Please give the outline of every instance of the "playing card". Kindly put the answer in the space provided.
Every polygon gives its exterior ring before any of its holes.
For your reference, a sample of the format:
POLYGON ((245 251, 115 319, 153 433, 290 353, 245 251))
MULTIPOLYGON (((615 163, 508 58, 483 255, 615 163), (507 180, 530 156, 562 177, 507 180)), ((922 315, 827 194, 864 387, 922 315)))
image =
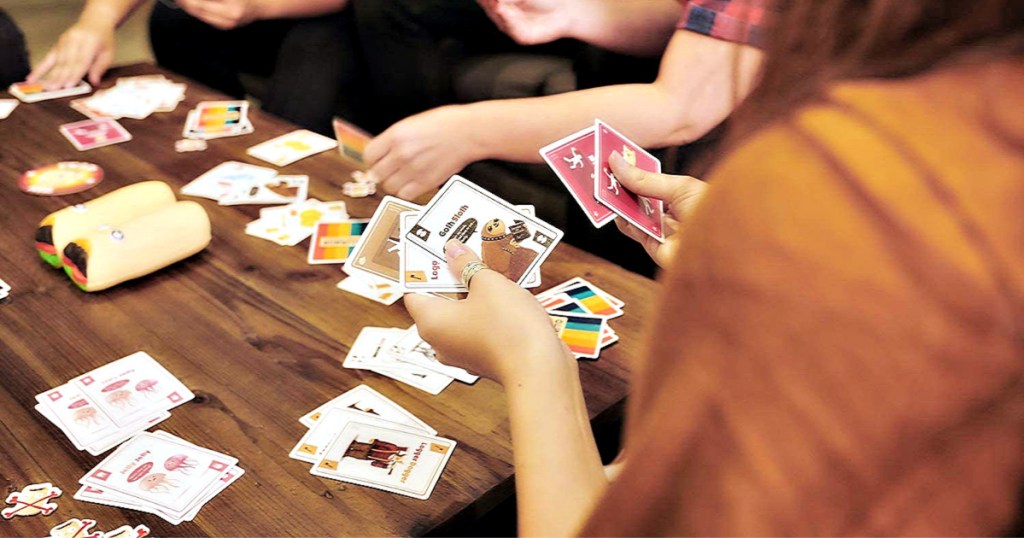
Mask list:
POLYGON ((248 187, 259 181, 269 181, 278 174, 275 170, 235 161, 227 161, 216 166, 182 187, 180 192, 184 195, 201 197, 215 200, 219 200, 241 187, 248 187))
POLYGON ((61 125, 59 130, 78 150, 83 151, 129 141, 133 138, 131 134, 115 120, 108 118, 101 118, 94 120, 88 120, 61 125))
POLYGON ((61 429, 72 443, 80 450, 87 450, 95 455, 106 451, 135 434, 169 417, 169 413, 165 410, 158 411, 154 414, 120 426, 99 407, 94 401, 78 388, 71 384, 65 384, 35 396, 38 403, 36 409, 56 426, 61 429))
POLYGON ((578 358, 598 358, 602 344, 602 338, 607 322, 605 318, 588 314, 574 314, 570 313, 554 314, 549 313, 553 324, 561 340, 566 343, 572 353, 578 358))
POLYGON ((307 130, 297 130, 292 132, 272 139, 249 148, 247 154, 278 166, 285 166, 307 157, 336 147, 338 142, 329 138, 307 130))
POLYGON ((321 220, 314 228, 308 256, 308 264, 322 264, 345 263, 366 227, 369 219, 350 219, 344 221, 334 222, 321 220))
POLYGON ((280 175, 264 179, 256 179, 247 185, 243 183, 234 186, 230 192, 219 199, 218 204, 226 206, 252 204, 289 204, 304 201, 308 195, 309 177, 305 175, 280 175))
POLYGON ((90 85, 84 81, 70 88, 51 90, 46 90, 42 83, 32 83, 24 82, 12 84, 8 89, 10 93, 25 103, 33 103, 41 101, 78 95, 89 93, 92 89, 90 85))
POLYGON ((360 275, 356 276, 349 276, 336 284, 337 288, 385 305, 391 305, 401 299, 403 295, 402 291, 396 283, 370 275, 360 275))
POLYGON ((455 441, 438 437, 412 433, 396 429, 357 423, 349 423, 329 446, 323 457, 311 470, 312 474, 426 500, 435 486, 456 445, 455 441))
POLYGON ((225 475, 228 470, 237 463, 237 459, 171 437, 142 432, 126 442, 80 479, 80 483, 119 493, 139 501, 174 512, 181 512, 200 499, 205 490, 225 475))
POLYGON ((0 99, 0 120, 6 119, 16 109, 18 105, 18 101, 13 99, 0 99))
POLYGON ((187 118, 184 136, 188 138, 213 138, 241 134, 245 131, 248 120, 248 101, 220 101, 200 102, 187 118))
POLYGON ((456 379, 464 383, 471 384, 475 383, 480 377, 468 372, 462 368, 447 365, 439 361, 433 349, 419 334, 414 324, 402 333, 401 337, 392 345, 391 353, 402 362, 407 362, 456 379))
POLYGON ((593 186, 594 197, 601 203, 657 240, 664 241, 663 218, 663 204, 661 200, 639 196, 622 187, 611 171, 608 158, 617 150, 627 162, 645 171, 660 173, 662 164, 652 155, 600 120, 595 121, 595 153, 597 160, 598 177, 593 186))
POLYGON ((407 384, 434 395, 439 394, 453 381, 453 377, 401 360, 392 353, 391 349, 405 331, 400 329, 388 328, 364 327, 351 348, 343 363, 346 368, 366 369, 407 384))
POLYGON ((290 453, 288 457, 310 463, 317 463, 324 453, 329 443, 335 439, 349 422, 353 422, 390 428, 420 434, 432 435, 437 432, 428 432, 360 412, 338 408, 333 408, 328 410, 314 426, 306 432, 290 453))
POLYGON ((11 290, 11 286, 1 279, 0 280, 0 300, 6 298, 11 290))
POLYGON ((364 166, 364 154, 366 146, 372 138, 370 134, 338 117, 333 118, 333 127, 339 147, 340 154, 343 159, 353 165, 361 167, 364 166))
POLYGON ((191 401, 195 396, 183 383, 145 352, 137 352, 73 379, 69 384, 78 389, 118 426, 122 426, 191 401))
POLYGON ((537 299, 544 304, 546 300, 552 299, 559 294, 569 295, 568 291, 572 291, 570 299, 577 300, 586 311, 590 313, 610 318, 617 317, 622 314, 622 308, 626 306, 624 302, 590 282, 580 277, 576 277, 551 288, 537 295, 537 299))
POLYGON ((362 413, 372 417, 376 417, 435 435, 436 431, 414 415, 393 401, 366 385, 360 385, 323 404, 298 420, 308 428, 313 427, 328 410, 336 408, 362 413))
POLYGON ((403 365, 398 367, 377 367, 368 369, 371 371, 392 379, 409 385, 435 396, 439 394, 453 382, 454 378, 449 376, 411 365, 407 367, 403 365))
POLYGON ((420 210, 421 206, 390 196, 385 196, 368 223, 362 236, 353 249, 343 269, 350 275, 356 274, 382 278, 395 283, 399 283, 399 256, 400 228, 399 215, 406 211, 420 210))
POLYGON ((564 235, 560 230, 537 218, 525 216, 514 206, 459 176, 453 176, 421 212, 419 218, 403 238, 424 248, 440 260, 444 260, 444 245, 450 239, 458 239, 480 255, 484 264, 520 284, 529 278, 531 272, 540 266, 564 235))
POLYGON ((589 127, 542 148, 540 154, 566 187, 594 226, 599 228, 615 219, 616 214, 596 199, 594 193, 594 186, 596 182, 595 167, 595 127, 589 127))

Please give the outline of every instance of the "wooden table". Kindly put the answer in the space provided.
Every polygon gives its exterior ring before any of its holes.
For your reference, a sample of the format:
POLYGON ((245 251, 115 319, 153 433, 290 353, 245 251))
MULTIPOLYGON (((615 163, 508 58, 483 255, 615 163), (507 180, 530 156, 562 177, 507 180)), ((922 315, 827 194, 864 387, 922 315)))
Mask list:
MULTIPOLYGON (((471 386, 456 382, 437 397, 373 373, 342 368, 341 361, 363 326, 406 327, 413 323, 401 303, 388 308, 334 288, 343 275, 337 266, 307 266, 305 245, 286 248, 244 234, 245 224, 257 216, 258 207, 222 207, 201 199, 213 222, 213 242, 204 253, 142 279, 96 294, 82 293, 62 274, 41 262, 34 249, 34 231, 45 214, 141 180, 160 179, 178 188, 220 162, 234 160, 269 166, 244 154, 246 148, 294 129, 285 121, 254 111, 255 134, 211 141, 206 152, 178 154, 173 149, 188 111, 198 102, 222 97, 190 82, 186 100, 172 113, 158 113, 145 120, 121 120, 135 138, 127 143, 80 152, 58 133, 58 125, 83 119, 64 99, 20 106, 0 127, 0 276, 14 287, 10 297, 0 305, 0 486, 3 495, 35 482, 52 482, 65 490, 55 515, 0 521, 0 535, 46 535, 49 528, 71 517, 95 518, 104 531, 128 523, 149 525, 156 536, 418 535, 482 513, 513 494, 510 433, 503 390, 486 379, 471 386), (198 394, 195 401, 172 410, 172 417, 158 427, 192 442, 236 456, 247 474, 204 507, 195 521, 173 527, 153 515, 72 500, 78 479, 101 459, 75 449, 62 433, 34 410, 34 395, 88 370, 139 350, 150 353, 198 394), (296 419, 323 402, 363 382, 379 390, 459 444, 430 500, 424 501, 311 476, 306 463, 289 459, 287 454, 306 429, 296 419), (86 160, 103 166, 107 179, 91 191, 63 197, 36 197, 20 192, 15 181, 27 169, 64 160, 86 160)), ((543 267, 544 288, 581 275, 626 301, 626 315, 611 322, 622 338, 596 361, 582 361, 581 372, 590 414, 596 423, 619 414, 627 392, 628 365, 641 354, 642 322, 657 289, 649 280, 562 243, 543 267)), ((309 174, 311 196, 324 200, 345 199, 354 217, 370 217, 378 199, 350 200, 340 194, 350 172, 334 152, 326 152, 281 169, 282 173, 309 174)), ((157 72, 153 66, 130 66, 109 73, 105 87, 121 76, 157 72)))

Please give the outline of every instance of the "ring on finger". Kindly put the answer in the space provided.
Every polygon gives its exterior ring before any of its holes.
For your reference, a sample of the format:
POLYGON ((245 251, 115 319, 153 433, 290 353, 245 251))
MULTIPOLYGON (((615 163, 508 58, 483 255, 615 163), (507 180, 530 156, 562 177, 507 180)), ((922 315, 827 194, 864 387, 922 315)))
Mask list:
POLYGON ((474 260, 465 265, 460 274, 460 279, 464 287, 469 288, 472 278, 481 271, 489 268, 486 264, 478 260, 474 260))

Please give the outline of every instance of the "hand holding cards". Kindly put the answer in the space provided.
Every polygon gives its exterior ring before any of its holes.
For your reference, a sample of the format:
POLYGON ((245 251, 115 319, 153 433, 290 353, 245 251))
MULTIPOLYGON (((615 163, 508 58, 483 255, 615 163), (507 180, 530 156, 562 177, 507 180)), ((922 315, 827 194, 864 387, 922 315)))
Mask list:
POLYGON ((662 219, 664 211, 662 201, 637 195, 624 188, 612 172, 608 161, 613 152, 619 152, 628 163, 648 172, 661 173, 661 164, 655 157, 600 120, 596 120, 594 126, 580 131, 540 149, 541 155, 562 181, 596 227, 600 227, 614 219, 617 214, 659 241, 663 241, 665 237, 662 219))

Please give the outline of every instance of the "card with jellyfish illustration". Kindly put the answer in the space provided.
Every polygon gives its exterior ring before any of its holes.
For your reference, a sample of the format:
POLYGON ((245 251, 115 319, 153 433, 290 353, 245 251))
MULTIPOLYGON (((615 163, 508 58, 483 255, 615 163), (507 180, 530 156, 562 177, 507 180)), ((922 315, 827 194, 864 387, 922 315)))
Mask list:
POLYGON ((142 432, 123 444, 78 481, 84 485, 90 485, 117 493, 174 512, 181 512, 196 502, 204 493, 234 467, 238 459, 200 447, 169 435, 142 432))
POLYGON ((38 404, 35 408, 63 431, 78 449, 83 450, 94 448, 90 452, 95 454, 111 448, 133 434, 169 417, 169 413, 162 411, 144 417, 123 427, 119 427, 89 398, 79 389, 69 384, 65 384, 35 396, 38 404))
POLYGON ((160 411, 165 411, 192 400, 195 396, 181 381, 145 352, 137 352, 75 378, 69 384, 77 388, 117 426, 122 427, 160 411))

